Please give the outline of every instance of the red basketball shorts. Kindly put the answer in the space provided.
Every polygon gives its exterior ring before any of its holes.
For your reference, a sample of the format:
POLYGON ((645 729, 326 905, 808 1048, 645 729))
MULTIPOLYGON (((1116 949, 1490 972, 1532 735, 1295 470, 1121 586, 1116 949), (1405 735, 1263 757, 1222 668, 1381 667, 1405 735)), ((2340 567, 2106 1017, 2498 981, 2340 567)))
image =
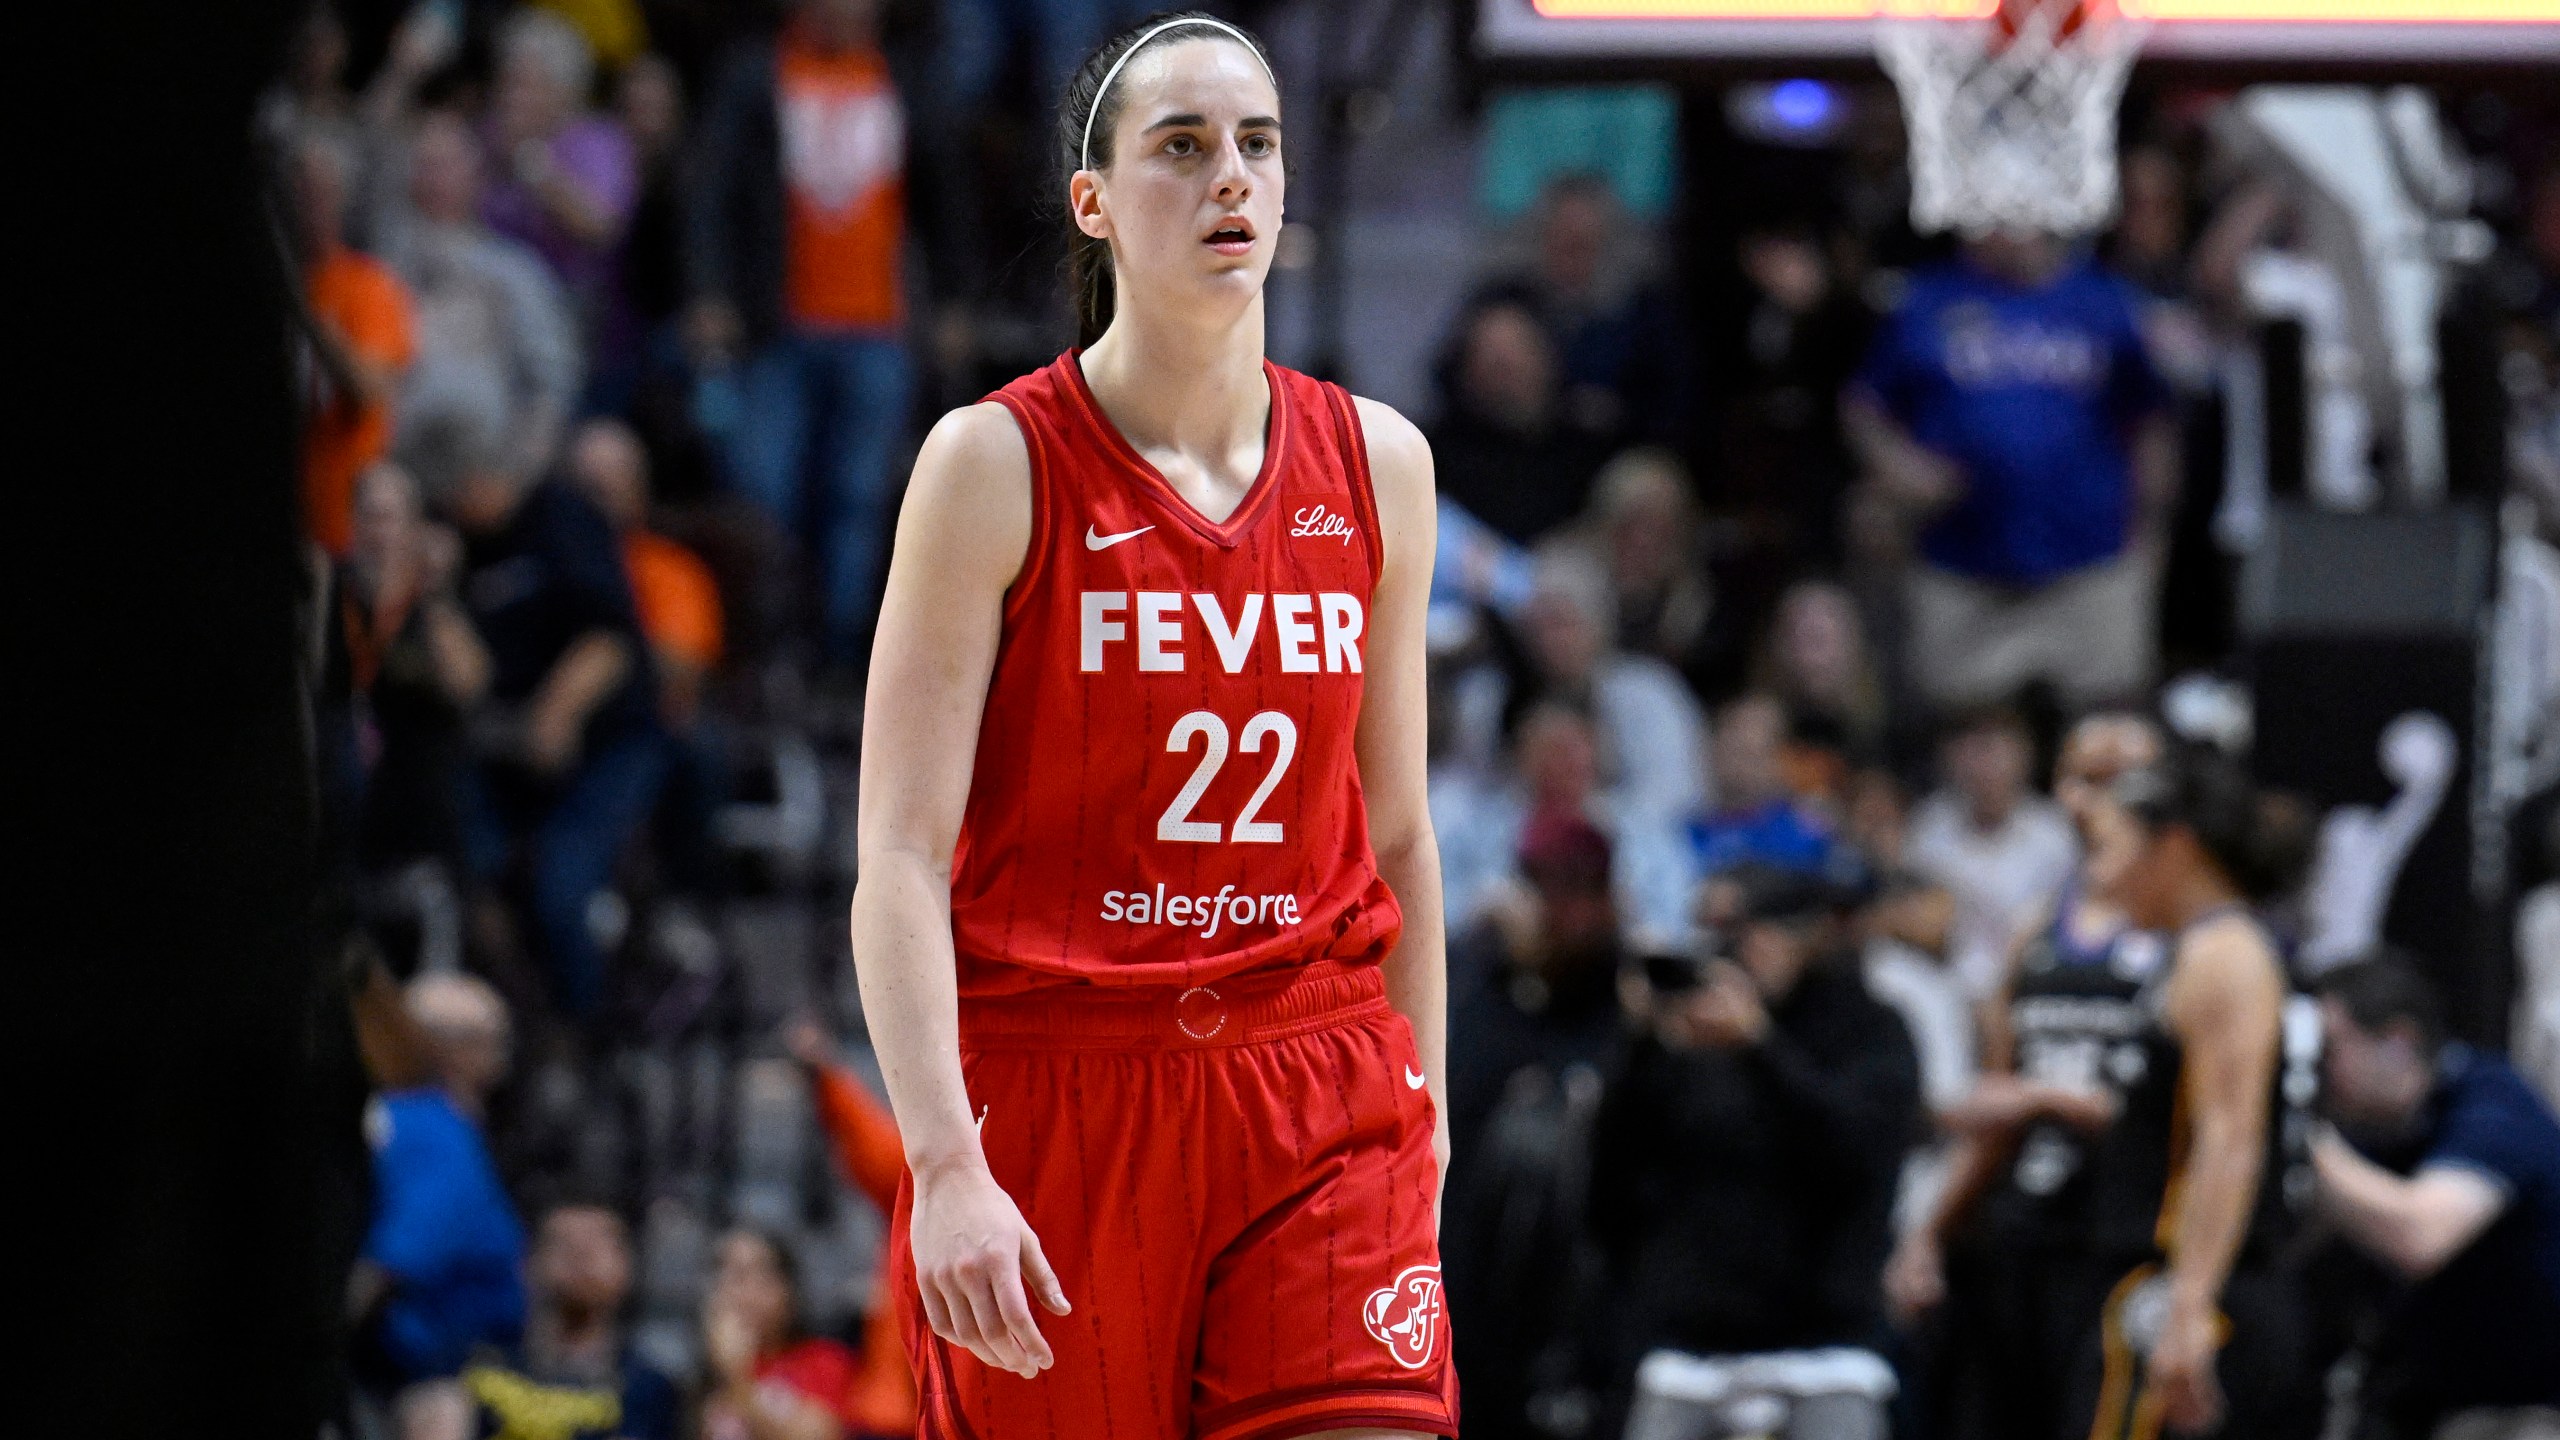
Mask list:
POLYGON ((1342 1427, 1380 1427, 1454 1437, 1459 1409, 1436 1245, 1434 1117, 1409 1025, 1389 1007, 1376 969, 1329 967, 1185 992, 1085 992, 963 1002, 963 1067, 992 1173, 1033 1226, 1074 1310, 1064 1318, 1032 1306, 1057 1363, 1034 1380, 992 1368, 932 1334, 921 1310, 908 1243, 913 1188, 903 1185, 892 1225, 892 1280, 919 1386, 923 1436, 967 1440, 1271 1440, 1342 1427))

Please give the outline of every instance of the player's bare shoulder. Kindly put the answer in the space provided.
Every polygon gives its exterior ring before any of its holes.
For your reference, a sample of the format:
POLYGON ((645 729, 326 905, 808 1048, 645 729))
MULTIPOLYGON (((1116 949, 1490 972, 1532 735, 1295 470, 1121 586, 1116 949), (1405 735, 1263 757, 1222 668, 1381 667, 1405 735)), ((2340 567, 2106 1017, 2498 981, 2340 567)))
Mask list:
POLYGON ((1013 414, 1001 403, 983 402, 949 411, 934 425, 920 448, 898 523, 898 550, 930 554, 934 568, 946 574, 982 575, 1006 586, 1021 569, 1030 543, 1033 519, 1031 460, 1027 443, 1013 414))
POLYGON ((1353 397, 1366 445, 1372 486, 1389 557, 1411 552, 1415 545, 1428 562, 1436 529, 1436 485, 1431 450, 1421 430, 1393 407, 1367 397, 1353 397))

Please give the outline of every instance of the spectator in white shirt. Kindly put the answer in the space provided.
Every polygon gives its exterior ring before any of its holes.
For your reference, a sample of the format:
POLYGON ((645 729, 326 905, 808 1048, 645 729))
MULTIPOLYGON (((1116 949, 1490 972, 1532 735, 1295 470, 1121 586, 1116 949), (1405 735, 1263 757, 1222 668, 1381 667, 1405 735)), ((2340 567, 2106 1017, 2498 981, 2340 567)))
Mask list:
POLYGON ((2007 707, 1987 707, 1962 714, 1946 729, 1939 754, 1943 789, 1925 800, 1914 814, 1905 858, 1912 869, 1946 887, 1956 902, 1949 956, 1959 978, 1976 997, 1987 996, 2000 982, 2009 948, 2022 929, 2036 920, 2077 863, 2078 844, 2071 825, 2059 807, 2029 789, 2033 744, 2021 716, 2007 707))

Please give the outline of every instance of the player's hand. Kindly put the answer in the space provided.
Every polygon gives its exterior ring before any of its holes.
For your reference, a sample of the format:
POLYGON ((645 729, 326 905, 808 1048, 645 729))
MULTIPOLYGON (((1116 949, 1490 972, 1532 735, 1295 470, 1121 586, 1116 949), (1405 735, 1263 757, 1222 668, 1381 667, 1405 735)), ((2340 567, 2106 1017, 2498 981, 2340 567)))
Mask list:
POLYGON ((2221 1323, 2211 1309, 2172 1304, 2148 1361, 2148 1380, 2159 1399, 2163 1419, 2169 1428, 2187 1434, 2203 1434, 2217 1429, 2223 1420, 2224 1398, 2218 1382, 2215 1360, 2221 1341, 2221 1323))
POLYGON ((1923 1225, 1906 1233, 1895 1247, 1883 1274, 1883 1286, 1891 1314, 1898 1323, 1907 1324, 1944 1301, 1945 1285, 1943 1254, 1937 1242, 1923 1225))
POLYGON ((2037 1098, 2031 1086, 2014 1074, 1988 1071, 1977 1078, 1971 1090, 1943 1113, 1942 1122, 1947 1129, 1962 1135, 1998 1134, 2014 1130, 2037 1115, 2037 1098))
POLYGON ((962 1346, 985 1363, 1032 1379, 1055 1362, 1028 1303, 1025 1284, 1053 1314, 1065 1316, 1071 1308, 1031 1228, 981 1162, 917 1175, 910 1239, 920 1296, 933 1332, 946 1341, 962 1346))

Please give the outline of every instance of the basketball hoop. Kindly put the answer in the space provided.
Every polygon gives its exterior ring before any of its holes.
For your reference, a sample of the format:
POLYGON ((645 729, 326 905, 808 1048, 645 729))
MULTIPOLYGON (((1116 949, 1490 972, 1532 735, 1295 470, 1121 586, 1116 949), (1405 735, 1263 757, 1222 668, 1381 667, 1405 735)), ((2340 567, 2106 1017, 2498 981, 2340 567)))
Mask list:
POLYGON ((1954 229, 1972 236, 2008 228, 2072 236, 2095 231, 2113 217, 2118 203, 2115 127, 2118 104, 2141 41, 2142 25, 2122 15, 2113 0, 2001 0, 1985 13, 1915 12, 1889 4, 1876 24, 1879 59, 1899 92, 1909 138, 1913 224, 1924 233, 1954 229))

